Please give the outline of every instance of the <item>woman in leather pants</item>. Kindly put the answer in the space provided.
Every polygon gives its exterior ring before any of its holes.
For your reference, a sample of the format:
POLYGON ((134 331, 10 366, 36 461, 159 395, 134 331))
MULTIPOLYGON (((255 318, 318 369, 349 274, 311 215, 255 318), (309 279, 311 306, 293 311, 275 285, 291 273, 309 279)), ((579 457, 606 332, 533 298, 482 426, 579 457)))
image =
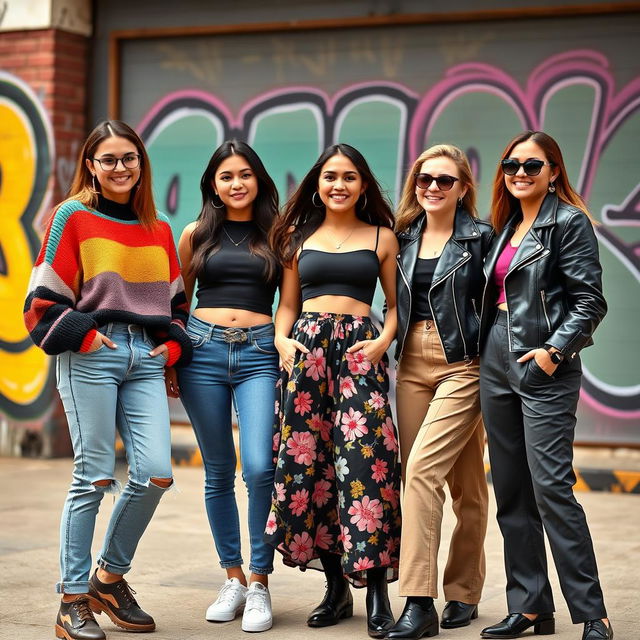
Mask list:
POLYGON ((483 458, 485 436, 480 412, 478 351, 479 319, 477 312, 482 292, 482 263, 492 236, 492 226, 476 218, 474 181, 468 161, 462 150, 450 145, 437 145, 420 154, 408 174, 398 212, 396 228, 400 245, 398 279, 397 409, 404 484, 403 503, 404 518, 400 559, 400 595, 407 597, 405 609, 387 638, 415 638, 438 635, 438 617, 432 600, 437 597, 437 560, 444 499, 444 484, 448 484, 457 521, 444 574, 444 592, 447 603, 440 623, 443 628, 465 627, 476 617, 485 575, 484 540, 487 521, 487 490, 483 458))
POLYGON ((494 182, 491 220, 498 235, 484 265, 486 283, 482 309, 481 403, 488 439, 493 483, 497 504, 497 517, 504 539, 508 616, 502 621, 481 631, 484 638, 515 638, 531 626, 538 635, 554 633, 554 605, 547 573, 543 529, 547 534, 563 593, 574 623, 584 622, 583 640, 607 640, 613 637, 603 600, 593 548, 584 512, 573 495, 572 449, 581 376, 579 351, 592 343, 591 335, 607 311, 602 291, 598 244, 584 203, 570 185, 561 152, 555 140, 545 133, 528 131, 516 136, 506 147, 494 182))

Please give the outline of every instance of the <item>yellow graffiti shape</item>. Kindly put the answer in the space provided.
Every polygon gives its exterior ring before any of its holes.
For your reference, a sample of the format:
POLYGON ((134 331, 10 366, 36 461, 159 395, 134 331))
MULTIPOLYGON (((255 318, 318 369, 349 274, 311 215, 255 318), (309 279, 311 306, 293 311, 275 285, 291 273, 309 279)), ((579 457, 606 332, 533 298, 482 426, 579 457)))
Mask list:
MULTIPOLYGON (((0 275, 0 339, 6 342, 18 343, 29 337, 24 325, 22 312, 32 265, 32 258, 27 236, 20 220, 30 199, 35 182, 37 162, 37 152, 32 130, 28 123, 12 104, 0 101, 0 237, 6 272, 0 275)), ((28 404, 34 401, 42 391, 47 379, 49 360, 39 348, 32 345, 25 350, 17 352, 0 351, 0 393, 16 404, 28 404)))

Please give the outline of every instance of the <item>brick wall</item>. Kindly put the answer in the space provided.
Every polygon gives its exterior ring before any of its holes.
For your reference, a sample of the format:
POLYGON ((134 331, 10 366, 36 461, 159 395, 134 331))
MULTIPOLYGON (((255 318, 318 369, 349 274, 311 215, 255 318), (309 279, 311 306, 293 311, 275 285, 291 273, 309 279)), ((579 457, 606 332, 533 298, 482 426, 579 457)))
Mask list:
POLYGON ((41 101, 49 116, 55 140, 55 150, 52 203, 56 203, 63 199, 69 186, 78 151, 86 135, 87 81, 89 42, 86 37, 54 29, 5 32, 0 35, 0 65, 4 70, 17 76, 30 85, 41 101))

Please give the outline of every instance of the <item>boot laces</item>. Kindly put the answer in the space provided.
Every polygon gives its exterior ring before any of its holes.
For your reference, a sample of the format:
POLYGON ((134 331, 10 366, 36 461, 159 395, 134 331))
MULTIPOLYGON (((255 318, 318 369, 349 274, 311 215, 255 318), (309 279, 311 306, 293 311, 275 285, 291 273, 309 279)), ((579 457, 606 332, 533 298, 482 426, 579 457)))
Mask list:
POLYGON ((89 600, 86 598, 80 598, 82 599, 77 599, 71 604, 77 613, 78 617, 82 622, 91 621, 95 621, 93 613, 89 605, 89 600))
POLYGON ((116 583, 116 587, 124 600, 125 608, 128 608, 132 606, 137 606, 137 602, 133 594, 136 593, 124 579, 122 579, 116 583))

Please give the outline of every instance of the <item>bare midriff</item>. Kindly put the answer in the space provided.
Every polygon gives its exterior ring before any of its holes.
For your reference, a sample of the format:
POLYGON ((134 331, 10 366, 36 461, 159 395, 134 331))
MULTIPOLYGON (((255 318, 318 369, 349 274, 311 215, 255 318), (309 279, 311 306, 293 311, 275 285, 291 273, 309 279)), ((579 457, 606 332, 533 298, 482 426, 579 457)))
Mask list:
POLYGON ((250 327, 269 323, 273 322, 271 316, 242 309, 224 308, 198 308, 194 310, 193 315, 199 319, 209 323, 227 327, 250 327))
POLYGON ((306 300, 302 306, 302 312, 312 312, 341 314, 359 316, 365 317, 370 315, 370 306, 353 298, 346 296, 324 295, 306 300))

